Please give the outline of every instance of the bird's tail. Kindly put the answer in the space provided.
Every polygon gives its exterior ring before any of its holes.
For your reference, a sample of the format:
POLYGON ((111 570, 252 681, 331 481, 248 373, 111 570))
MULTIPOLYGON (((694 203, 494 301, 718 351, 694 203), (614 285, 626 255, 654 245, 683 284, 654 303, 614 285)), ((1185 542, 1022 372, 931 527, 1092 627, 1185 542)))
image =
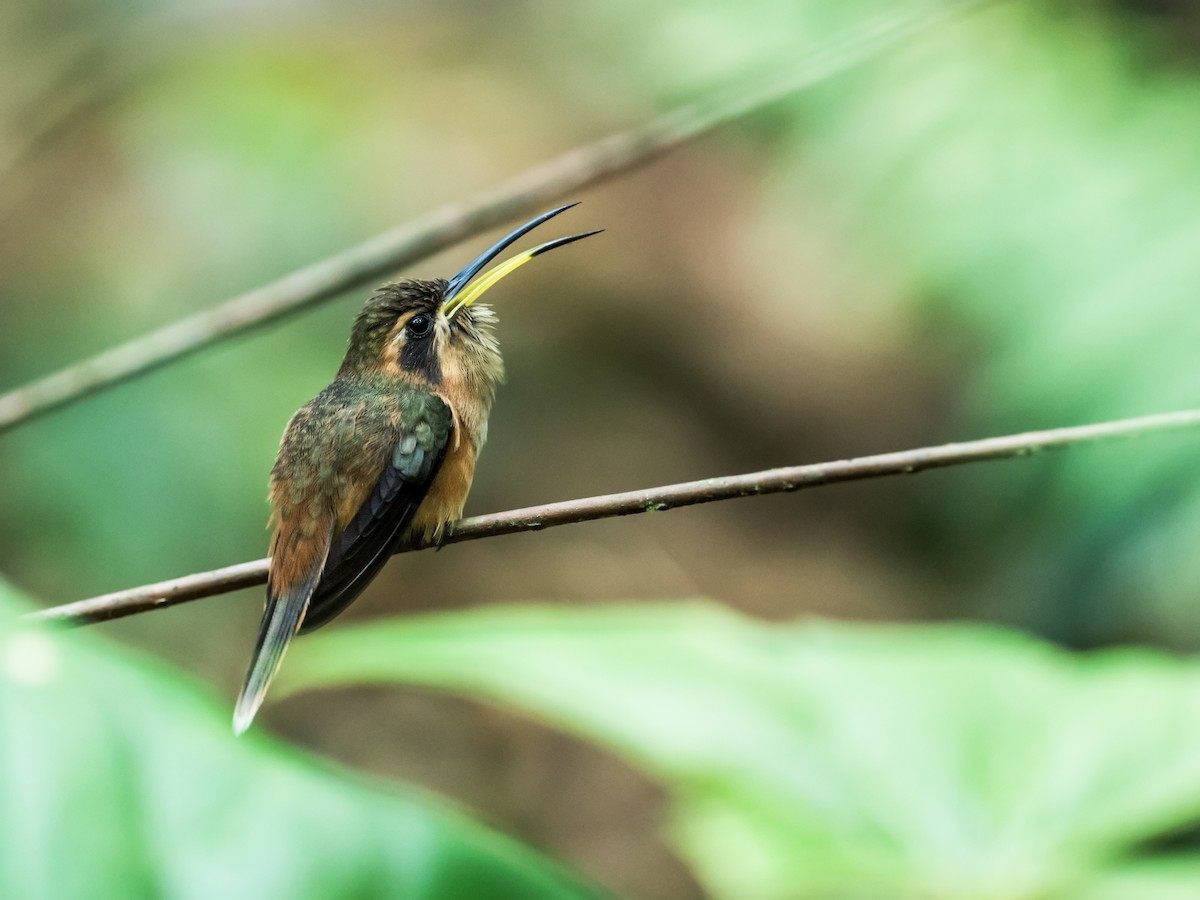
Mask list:
POLYGON ((240 735, 248 728, 265 697, 268 688, 279 668, 289 643, 299 629, 323 571, 324 553, 320 562, 302 583, 276 597, 268 590, 268 598, 249 670, 235 707, 233 725, 234 735, 240 735))

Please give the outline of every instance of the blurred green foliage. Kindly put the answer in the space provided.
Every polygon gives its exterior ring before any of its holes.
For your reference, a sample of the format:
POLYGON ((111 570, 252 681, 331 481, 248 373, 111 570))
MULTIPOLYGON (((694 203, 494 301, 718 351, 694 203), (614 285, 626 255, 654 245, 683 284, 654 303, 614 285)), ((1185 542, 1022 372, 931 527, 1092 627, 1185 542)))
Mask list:
POLYGON ((518 607, 422 617, 323 633, 302 645, 283 679, 293 689, 391 681, 442 689, 505 704, 609 747, 671 787, 671 839, 715 897, 767 900, 802 897, 1071 899, 1195 895, 1200 891, 1200 855, 1145 859, 1137 845, 1192 823, 1200 809, 1200 668, 1154 652, 1125 650, 1079 658, 1013 632, 974 626, 908 627, 760 624, 709 604, 645 605, 571 611, 556 607, 518 607))
MULTIPOLYGON (((578 613, 568 604, 626 597, 710 596, 759 618, 917 619, 974 616, 1022 625, 1076 647, 1135 641, 1191 649, 1200 644, 1200 492, 1192 437, 1133 443, 464 545, 395 561, 346 618, 549 597, 565 607, 414 620, 300 643, 288 665, 314 679, 396 679, 498 701, 618 753, 671 792, 669 842, 704 884, 655 847, 659 798, 631 773, 535 724, 433 696, 364 690, 267 705, 263 725, 343 763, 441 790, 627 895, 654 900, 720 896, 904 894, 1105 900, 1195 897, 1200 876, 1187 831, 1199 810, 1194 666, 1136 652, 1078 659, 1002 631, 766 627, 697 607, 578 613), (1148 855, 1138 843, 1179 828, 1177 856, 1148 855)), ((1013 1, 950 24, 623 178, 585 191, 574 221, 608 230, 584 251, 531 266, 495 295, 508 369, 469 513, 681 479, 1190 406, 1200 393, 1200 169, 1200 17, 1184 3, 1013 1)), ((0 386, 15 385, 302 266, 435 205, 467 197, 552 154, 909 12, 909 3, 674 0, 556 3, 90 4, 16 0, 0 13, 0 386)), ((45 877, 57 896, 88 896, 64 866, 33 873, 15 860, 54 860, 31 845, 85 847, 98 884, 208 885, 233 873, 281 887, 307 864, 327 897, 369 878, 404 885, 443 856, 390 858, 367 826, 429 836, 507 877, 560 884, 540 860, 428 805, 331 775, 266 742, 232 745, 224 719, 166 669, 72 636, 6 635, 2 757, 10 775, 0 876, 3 896, 45 877), (34 690, 10 666, 13 651, 56 660, 62 676, 34 690), (235 815, 261 827, 251 834, 204 824, 235 815), (263 841, 251 869, 237 852, 263 841)), ((0 456, 0 570, 49 603, 263 555, 265 477, 286 418, 333 375, 360 293, 210 351, 3 436, 0 456)), ((254 591, 105 627, 233 693, 251 645, 261 597, 254 591)), ((483 239, 399 275, 453 272, 483 239)))
POLYGON ((28 606, 0 583, 0 769, 6 773, 0 804, 0 896, 25 900, 248 897, 287 900, 404 896, 416 900, 458 900, 468 897, 556 900, 604 896, 536 855, 427 799, 338 773, 270 740, 232 738, 225 705, 161 664, 103 644, 93 636, 14 627, 11 617, 28 606))
MULTIPOLYGON (((798 132, 793 149, 831 177, 838 203, 851 206, 852 236, 885 259, 928 318, 930 342, 952 327, 972 350, 953 418, 963 431, 1012 431, 1194 406, 1200 396, 1200 368, 1193 363, 1200 332, 1200 184, 1193 161, 1200 155, 1200 125, 1182 112, 1200 103, 1200 83, 1189 73, 1147 65, 1155 46, 1121 20, 1082 10, 1058 17, 1016 3, 963 23, 958 40, 938 42, 865 75, 853 101, 822 106, 822 127, 798 132)), ((1185 621, 1189 644, 1197 623, 1197 577, 1191 548, 1200 539, 1194 442, 1161 442, 1124 453, 1074 453, 991 480, 955 478, 950 491, 932 495, 926 511, 945 551, 969 554, 975 592, 993 615, 1024 621, 1069 641, 1087 643, 1172 634, 1185 621), (1005 541, 1005 554, 994 554, 994 538, 1005 541)), ((795 197, 812 183, 805 166, 784 170, 777 185, 785 197, 795 197)))

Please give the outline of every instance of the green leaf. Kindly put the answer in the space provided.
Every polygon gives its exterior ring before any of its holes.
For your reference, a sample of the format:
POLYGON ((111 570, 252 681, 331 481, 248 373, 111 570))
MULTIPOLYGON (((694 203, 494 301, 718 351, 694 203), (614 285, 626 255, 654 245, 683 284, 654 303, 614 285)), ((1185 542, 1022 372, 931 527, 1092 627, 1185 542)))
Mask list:
MULTIPOLYGON (((611 748, 670 786, 674 801, 672 835, 677 847, 714 894, 727 898, 864 897, 1088 897, 1110 864, 1138 841, 1192 821, 1200 811, 1200 668, 1149 652, 1124 651, 1077 657, 1010 632, 984 626, 886 627, 758 624, 707 604, 594 608, 503 608, 344 628, 301 642, 283 678, 289 689, 363 681, 398 681, 450 690, 510 705, 611 748)), ((1200 892, 1192 866, 1185 879, 1200 892)))
POLYGON ((1114 868, 1091 884, 1069 894, 1069 900, 1194 900, 1200 893, 1200 860, 1195 857, 1169 858, 1139 861, 1114 868))
POLYGON ((0 583, 0 825, 0 897, 39 900, 107 898, 278 898, 282 900, 391 897, 449 900, 474 897, 555 900, 597 897, 601 894, 525 848, 433 803, 386 786, 339 774, 259 735, 236 740, 230 731, 228 701, 216 702, 167 668, 107 645, 92 634, 15 628, 11 618, 20 607, 11 592, 0 583))

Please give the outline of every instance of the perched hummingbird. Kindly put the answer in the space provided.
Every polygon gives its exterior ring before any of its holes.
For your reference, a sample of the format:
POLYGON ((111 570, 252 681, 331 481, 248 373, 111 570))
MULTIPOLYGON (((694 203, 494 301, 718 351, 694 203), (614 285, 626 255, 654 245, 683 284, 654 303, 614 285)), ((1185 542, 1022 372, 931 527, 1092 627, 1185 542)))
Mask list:
POLYGON ((251 664, 234 712, 234 731, 240 735, 250 724, 293 636, 325 624, 348 606, 366 587, 403 540, 438 541, 447 525, 460 517, 473 477, 475 461, 487 435, 487 419, 504 369, 494 332, 495 316, 489 306, 475 302, 496 282, 537 255, 599 232, 577 234, 543 243, 496 266, 474 281, 479 272, 508 246, 539 225, 577 204, 568 204, 537 217, 504 237, 449 280, 406 281, 385 285, 367 301, 355 320, 344 360, 333 382, 291 417, 270 477, 269 499, 274 527, 265 609, 251 664))

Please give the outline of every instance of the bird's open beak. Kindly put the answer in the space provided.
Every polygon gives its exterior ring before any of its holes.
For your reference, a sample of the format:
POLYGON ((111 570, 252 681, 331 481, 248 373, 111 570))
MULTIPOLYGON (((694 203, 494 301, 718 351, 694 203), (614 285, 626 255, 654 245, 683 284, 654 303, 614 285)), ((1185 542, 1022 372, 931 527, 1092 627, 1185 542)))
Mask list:
POLYGON ((442 309, 447 318, 451 318, 463 308, 472 305, 480 296, 497 282, 534 257, 553 249, 598 233, 600 230, 568 236, 552 240, 525 251, 492 268, 468 287, 468 283, 490 262, 511 244, 544 222, 579 204, 571 203, 545 213, 521 226, 487 249, 451 279, 444 295, 442 309))

